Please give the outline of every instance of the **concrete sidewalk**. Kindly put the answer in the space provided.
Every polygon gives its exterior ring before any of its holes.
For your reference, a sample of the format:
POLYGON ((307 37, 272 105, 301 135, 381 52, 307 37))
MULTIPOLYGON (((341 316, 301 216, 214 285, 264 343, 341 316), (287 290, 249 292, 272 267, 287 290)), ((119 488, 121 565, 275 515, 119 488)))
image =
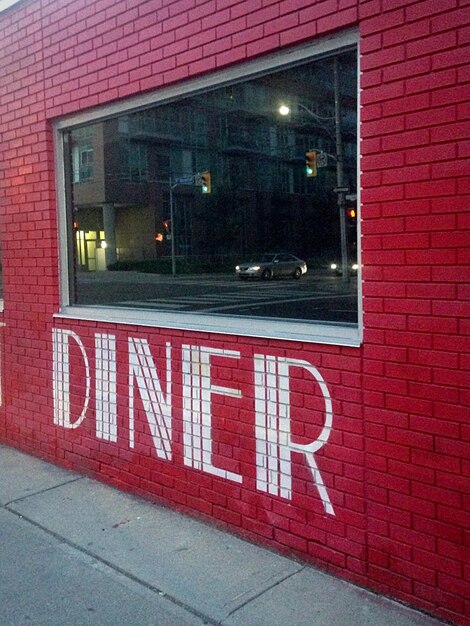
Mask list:
POLYGON ((5 626, 193 626, 207 624, 238 626, 434 626, 444 623, 297 562, 278 555, 163 507, 157 506, 80 475, 62 469, 0 445, 0 625, 5 626))

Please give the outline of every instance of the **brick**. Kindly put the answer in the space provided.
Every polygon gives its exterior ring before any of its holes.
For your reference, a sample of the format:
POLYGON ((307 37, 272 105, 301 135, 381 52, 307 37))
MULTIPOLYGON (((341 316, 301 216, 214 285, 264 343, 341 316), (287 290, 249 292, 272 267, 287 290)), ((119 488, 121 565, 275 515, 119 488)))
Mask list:
MULTIPOLYGON (((414 114, 412 112, 423 110, 428 110, 430 103, 430 97, 428 93, 417 93, 419 94, 407 95, 401 98, 387 101, 382 104, 383 115, 386 116, 399 115, 405 113, 407 114, 407 119, 414 114)), ((402 94, 405 90, 405 84, 402 82, 402 94)))
MULTIPOLYGON (((445 606, 452 607, 452 610, 457 614, 464 612, 463 605, 464 604, 462 598, 451 593, 447 593, 437 590, 435 586, 429 586, 425 585, 420 582, 415 582, 414 587, 414 591, 418 597, 428 600, 433 604, 438 603, 445 606)), ((441 616, 445 619, 455 620, 455 617, 452 617, 450 613, 441 616)))
POLYGON ((404 528, 397 526, 391 527, 390 537, 398 542, 402 542, 415 548, 416 547, 434 552, 435 546, 435 539, 432 535, 428 535, 408 528, 404 528))
MULTIPOLYGON (((429 84, 429 74, 431 70, 431 62, 430 58, 422 57, 423 58, 413 59, 409 61, 405 61, 395 65, 391 65, 384 68, 382 73, 384 82, 405 79, 405 88, 409 78, 414 76, 419 77, 423 75, 427 75, 429 84)), ((406 93, 410 93, 407 89, 406 93)))
POLYGON ((445 591, 458 595, 463 598, 466 598, 470 596, 470 582, 451 576, 443 572, 439 573, 439 584, 441 588, 445 591))
POLYGON ((416 39, 427 41, 428 38, 426 36, 430 34, 430 25, 427 19, 419 22, 415 22, 404 25, 400 28, 385 30, 383 34, 383 43, 384 47, 396 45, 401 43, 404 41, 411 42, 416 39))
POLYGON ((392 554, 390 561, 390 565, 391 569, 414 580, 417 580, 424 583, 424 584, 435 585, 437 580, 436 572, 427 567, 424 567, 415 563, 396 558, 392 554))
MULTIPOLYGON (((93 472, 116 485, 210 517, 243 535, 324 566, 459 624, 470 607, 463 597, 470 572, 463 562, 468 523, 469 431, 465 409, 468 404, 468 287, 462 279, 463 266, 469 262, 468 232, 470 133, 465 46, 469 39, 467 3, 454 0, 364 0, 326 0, 301 6, 296 0, 273 2, 230 0, 177 0, 162 7, 140 0, 127 9, 122 1, 66 10, 57 2, 44 2, 40 13, 27 6, 0 14, 0 28, 5 45, 0 57, 4 66, 8 48, 7 84, 1 88, 2 158, 0 192, 3 201, 2 238, 6 307, 0 318, 7 323, 4 354, 5 402, 0 409, 0 439, 76 469, 93 472), (361 154, 364 339, 359 348, 203 333, 86 321, 51 319, 59 304, 56 246, 56 209, 51 120, 175 82, 289 46, 320 41, 319 34, 358 24, 362 39, 361 154), (243 399, 213 400, 217 414, 213 452, 216 464, 244 474, 242 486, 178 465, 181 460, 181 357, 175 355, 174 461, 162 463, 154 457, 153 443, 142 413, 137 416, 136 449, 96 442, 91 414, 82 430, 62 433, 52 423, 50 323, 77 331, 92 355, 94 333, 103 328, 119 334, 120 350, 127 347, 127 331, 149 338, 155 358, 165 360, 164 341, 192 341, 243 352, 239 368, 213 366, 214 379, 242 388, 243 399), (336 518, 325 514, 304 458, 293 454, 294 494, 292 502, 257 491, 255 483, 254 387, 249 355, 262 352, 284 356, 291 354, 315 364, 327 382, 333 400, 334 420, 330 440, 315 457, 336 509, 336 518)), ((295 436, 314 439, 319 425, 309 417, 321 413, 310 380, 297 373, 292 381, 291 396, 295 436)), ((118 371, 120 421, 126 419, 128 371, 118 371)), ((73 413, 81 411, 84 388, 79 374, 74 381, 73 413)))
POLYGON ((453 119, 447 127, 430 128, 431 135, 430 135, 432 143, 455 141, 455 137, 463 138, 467 138, 470 127, 470 121, 460 121, 453 119))
POLYGON ((417 41, 412 41, 407 43, 407 56, 410 58, 417 56, 432 54, 434 55, 438 50, 453 49, 457 44, 457 35, 455 31, 450 31, 441 33, 421 39, 417 41))
POLYGON ((425 110, 416 112, 409 112, 406 116, 406 129, 414 129, 445 124, 451 124, 456 121, 456 117, 455 106, 450 106, 438 107, 434 107, 433 110, 432 116, 429 116, 429 111, 425 110))
POLYGON ((323 17, 318 20, 318 33, 324 33, 335 30, 338 28, 345 28, 350 26, 354 26, 357 22, 357 6, 352 7, 337 11, 334 15, 330 15, 323 17))
POLYGON ((431 95, 431 102, 433 106, 449 103, 451 101, 444 97, 448 87, 455 84, 457 80, 457 73, 455 69, 452 68, 438 72, 433 72, 429 77, 429 75, 410 78, 406 81, 406 89, 407 93, 411 93, 429 90, 430 88, 437 89, 440 87, 447 87, 441 90, 441 96, 435 97, 433 92, 431 95))
MULTIPOLYGON (((361 33, 367 35, 371 33, 382 32, 384 29, 384 17, 382 14, 374 12, 370 19, 363 19, 361 23, 361 33)), ((398 10, 387 12, 386 23, 386 28, 391 29, 402 26, 404 22, 405 15, 403 9, 401 8, 398 10)))
POLYGON ((282 46, 291 45, 305 40, 309 40, 316 35, 316 26, 315 22, 310 22, 304 23, 301 21, 299 21, 299 26, 294 27, 287 31, 280 34, 280 45, 282 46))
MULTIPOLYGON (((440 144, 438 148, 433 145, 420 148, 418 147, 413 150, 408 152, 407 157, 407 163, 411 164, 424 163, 433 163, 436 161, 446 161, 455 159, 457 155, 457 147, 455 143, 450 143, 448 144, 440 144)), ((424 131, 427 137, 427 131, 424 131)))
POLYGON ((456 0, 444 0, 437 5, 431 0, 426 0, 419 3, 414 3, 406 8, 406 18, 411 21, 417 20, 423 18, 427 18, 432 15, 440 13, 445 15, 446 11, 451 11, 457 7, 457 3, 456 0))
POLYGON ((456 48, 438 53, 435 53, 432 58, 432 66, 434 70, 437 70, 449 67, 454 67, 464 63, 462 56, 462 51, 460 47, 456 47, 456 48))
MULTIPOLYGON (((458 492, 447 489, 441 488, 431 485, 425 485, 413 481, 412 486, 411 493, 419 498, 426 498, 428 501, 450 506, 453 506, 460 509, 462 505, 462 497, 458 492)), ((436 515, 432 515, 433 518, 436 515)))
MULTIPOLYGON (((434 469, 413 465, 413 479, 420 482, 420 484, 434 484, 436 479, 434 469)), ((390 474, 406 478, 410 477, 410 464, 392 459, 391 458, 388 464, 390 474)))

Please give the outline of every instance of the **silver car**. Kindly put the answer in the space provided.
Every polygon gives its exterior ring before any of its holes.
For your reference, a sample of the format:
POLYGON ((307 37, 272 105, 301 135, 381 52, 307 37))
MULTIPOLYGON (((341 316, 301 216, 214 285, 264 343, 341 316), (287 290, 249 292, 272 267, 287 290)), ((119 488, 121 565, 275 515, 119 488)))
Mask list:
POLYGON ((235 269, 237 275, 242 281, 251 278, 257 278, 267 280, 277 277, 290 277, 298 279, 307 272, 307 267, 306 262, 293 255, 284 253, 267 253, 259 256, 248 262, 237 265, 235 269))

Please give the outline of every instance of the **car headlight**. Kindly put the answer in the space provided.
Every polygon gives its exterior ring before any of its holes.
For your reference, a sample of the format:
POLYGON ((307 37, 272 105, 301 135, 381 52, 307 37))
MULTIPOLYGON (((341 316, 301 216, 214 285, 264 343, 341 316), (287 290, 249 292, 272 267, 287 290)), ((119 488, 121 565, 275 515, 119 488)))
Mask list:
POLYGON ((239 271, 240 270, 240 266, 238 264, 235 268, 236 271, 239 271))
POLYGON ((260 270, 260 266, 258 265, 253 265, 255 266, 250 266, 249 270, 256 271, 260 270))
POLYGON ((358 264, 353 264, 352 266, 352 270, 355 271, 359 270, 358 269, 358 264))
POLYGON ((337 269, 337 265, 336 263, 332 263, 330 266, 330 267, 332 270, 336 270, 337 269))

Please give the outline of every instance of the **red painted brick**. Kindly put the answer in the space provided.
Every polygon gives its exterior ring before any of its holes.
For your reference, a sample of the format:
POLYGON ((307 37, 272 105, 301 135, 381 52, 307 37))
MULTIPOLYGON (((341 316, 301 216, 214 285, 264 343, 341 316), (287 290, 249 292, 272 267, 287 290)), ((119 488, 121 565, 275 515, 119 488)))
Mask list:
MULTIPOLYGON (((462 280, 462 266, 468 262, 468 172, 470 153, 467 84, 470 79, 463 45, 469 42, 468 7, 456 0, 388 1, 325 0, 300 6, 296 0, 274 2, 230 0, 180 0, 160 6, 140 0, 127 9, 123 1, 65 10, 56 3, 44 3, 41 11, 25 11, 22 4, 0 15, 0 29, 10 55, 0 50, 0 59, 9 83, 2 88, 2 169, 0 173, 0 195, 6 206, 2 221, 3 263, 8 331, 4 355, 6 402, 0 409, 0 439, 72 468, 93 472, 116 485, 206 514, 243 534, 337 570, 342 574, 458 623, 469 606, 461 599, 470 571, 463 567, 464 532, 468 526, 469 434, 465 410, 470 402, 468 388, 468 288, 462 280), (362 39, 361 154, 364 341, 359 348, 205 334, 74 321, 53 320, 59 301, 57 263, 55 188, 50 120, 164 85, 286 47, 315 41, 319 34, 358 24, 362 39), (119 333, 125 349, 128 330, 136 336, 146 336, 162 360, 161 340, 190 341, 252 353, 289 354, 316 364, 331 388, 335 413, 332 435, 317 459, 331 492, 338 518, 325 515, 305 462, 299 458, 293 464, 296 495, 290 504, 255 489, 253 426, 253 377, 246 357, 241 368, 214 367, 219 381, 233 381, 243 389, 243 403, 230 401, 216 406, 228 426, 213 444, 218 465, 248 474, 242 487, 169 463, 163 465, 152 457, 152 441, 147 431, 138 433, 135 450, 96 443, 90 425, 75 433, 61 433, 51 422, 50 368, 50 330, 52 323, 76 330, 91 351, 96 330, 119 333)), ((319 411, 311 386, 300 376, 293 380, 292 399, 301 436, 316 436, 303 411, 319 411)), ((120 407, 126 404, 127 374, 119 372, 120 407)), ((83 388, 76 383, 74 406, 80 406, 83 388)), ((181 454, 181 434, 178 430, 175 457, 181 454)))
POLYGON ((403 26, 405 21, 404 18, 404 13, 402 7, 398 10, 396 10, 387 12, 385 24, 384 23, 385 17, 378 11, 374 11, 370 18, 371 19, 363 19, 360 24, 361 28, 361 34, 367 35, 367 34, 379 32, 397 27, 403 26))
POLYGON ((452 31, 453 32, 447 32, 423 38, 417 41, 412 41, 407 43, 407 57, 410 58, 417 56, 432 54, 434 55, 438 50, 451 49, 456 47, 457 43, 457 33, 452 31))

